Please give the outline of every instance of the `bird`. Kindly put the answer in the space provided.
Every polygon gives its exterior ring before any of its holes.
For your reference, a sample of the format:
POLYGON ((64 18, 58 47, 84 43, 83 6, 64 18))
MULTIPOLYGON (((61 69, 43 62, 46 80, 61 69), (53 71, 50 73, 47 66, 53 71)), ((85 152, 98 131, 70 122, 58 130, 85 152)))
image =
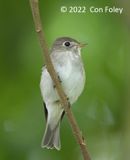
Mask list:
MULTIPOLYGON (((86 79, 84 66, 83 63, 81 56, 81 48, 83 48, 87 44, 83 44, 72 38, 68 37, 58 37, 54 42, 51 49, 50 50, 50 57, 53 64, 55 70, 60 80, 60 82, 66 95, 68 100, 71 105, 75 102, 76 102, 78 98, 81 94, 84 88, 86 79)), ((40 83, 40 87, 41 93, 43 99, 45 116, 46 120, 46 126, 44 134, 41 145, 42 148, 53 149, 61 150, 60 131, 60 124, 63 117, 65 113, 64 109, 62 105, 54 83, 48 71, 46 66, 43 66, 42 71, 40 83)))

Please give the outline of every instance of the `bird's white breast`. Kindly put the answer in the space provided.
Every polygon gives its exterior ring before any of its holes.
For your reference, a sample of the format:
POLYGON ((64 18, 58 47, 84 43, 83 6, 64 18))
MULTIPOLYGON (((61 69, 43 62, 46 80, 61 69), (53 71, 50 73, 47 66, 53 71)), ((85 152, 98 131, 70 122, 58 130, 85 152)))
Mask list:
MULTIPOLYGON (((65 92, 69 99, 71 104, 75 102, 81 93, 84 87, 85 79, 85 74, 82 62, 80 58, 80 54, 72 54, 72 52, 64 53, 65 52, 61 53, 60 53, 59 57, 56 57, 52 60, 56 71, 60 78, 62 82, 61 83, 65 92)), ((41 81, 41 84, 40 84, 43 97, 45 100, 46 101, 53 101, 59 98, 58 97, 56 90, 53 87, 53 83, 51 79, 49 74, 46 69, 43 69, 41 81)))
POLYGON ((69 57, 66 57, 66 63, 61 66, 60 65, 57 69, 59 74, 61 78, 62 84, 64 88, 65 92, 69 99, 71 103, 74 103, 77 99, 81 93, 84 87, 85 79, 85 74, 82 62, 79 55, 73 54, 71 52, 65 55, 69 57))

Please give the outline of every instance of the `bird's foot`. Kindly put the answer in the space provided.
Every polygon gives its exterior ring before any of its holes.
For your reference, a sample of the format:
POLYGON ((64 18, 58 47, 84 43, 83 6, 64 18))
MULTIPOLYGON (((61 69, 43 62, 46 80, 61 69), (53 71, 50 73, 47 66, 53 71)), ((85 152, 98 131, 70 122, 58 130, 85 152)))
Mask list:
POLYGON ((68 106, 70 109, 70 105, 71 106, 69 97, 67 97, 68 106))
POLYGON ((59 82, 62 83, 62 81, 59 75, 58 76, 59 82))
MULTIPOLYGON (((68 104, 69 109, 71 105, 68 97, 66 98, 68 99, 66 99, 68 103, 68 104)), ((60 100, 57 99, 55 102, 56 103, 61 103, 60 100)))
MULTIPOLYGON (((60 76, 58 74, 58 79, 61 84, 62 82, 60 76)), ((54 90, 56 87, 56 85, 54 83, 53 86, 54 90)))

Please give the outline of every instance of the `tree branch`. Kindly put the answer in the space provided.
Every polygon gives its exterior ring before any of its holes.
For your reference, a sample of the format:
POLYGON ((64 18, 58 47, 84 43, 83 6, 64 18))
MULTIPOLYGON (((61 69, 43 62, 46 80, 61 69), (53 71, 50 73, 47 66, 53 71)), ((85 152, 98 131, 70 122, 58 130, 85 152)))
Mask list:
POLYGON ((49 72, 52 79, 53 80, 56 87, 57 92, 60 98, 60 101, 63 106, 73 131, 73 133, 77 141, 80 146, 84 160, 90 160, 90 157, 88 152, 87 149, 84 139, 78 126, 74 116, 70 108, 70 104, 68 103, 67 96, 66 96, 62 87, 59 81, 58 75, 56 73, 50 57, 49 55, 49 51, 47 45, 44 34, 42 27, 40 15, 39 8, 39 0, 30 0, 30 3, 32 11, 35 27, 39 40, 41 47, 45 60, 46 65, 48 72, 49 72))

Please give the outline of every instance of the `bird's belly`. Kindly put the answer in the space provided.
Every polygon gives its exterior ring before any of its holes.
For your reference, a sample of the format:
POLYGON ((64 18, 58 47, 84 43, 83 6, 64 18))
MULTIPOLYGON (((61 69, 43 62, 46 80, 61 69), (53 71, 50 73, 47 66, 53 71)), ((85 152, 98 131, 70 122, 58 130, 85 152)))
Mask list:
POLYGON ((75 102, 80 95, 83 90, 85 81, 85 77, 83 68, 82 67, 80 68, 76 67, 78 68, 72 68, 69 70, 66 69, 66 71, 65 69, 63 73, 63 70, 60 74, 59 72, 59 75, 61 79, 63 88, 65 92, 68 97, 71 104, 75 102))
MULTIPOLYGON (((72 66, 70 67, 71 66, 66 67, 68 66, 64 67, 59 67, 56 71, 58 74, 61 80, 61 85, 62 85, 65 92, 65 93, 69 99, 70 103, 73 104, 77 99, 80 95, 84 87, 85 80, 85 76, 83 67, 76 68, 72 66)), ((59 100, 59 97, 57 93, 56 88, 54 88, 54 84, 47 70, 45 69, 42 74, 42 76, 40 86, 43 98, 44 98, 45 102, 49 102, 47 103, 53 102, 59 100)))

